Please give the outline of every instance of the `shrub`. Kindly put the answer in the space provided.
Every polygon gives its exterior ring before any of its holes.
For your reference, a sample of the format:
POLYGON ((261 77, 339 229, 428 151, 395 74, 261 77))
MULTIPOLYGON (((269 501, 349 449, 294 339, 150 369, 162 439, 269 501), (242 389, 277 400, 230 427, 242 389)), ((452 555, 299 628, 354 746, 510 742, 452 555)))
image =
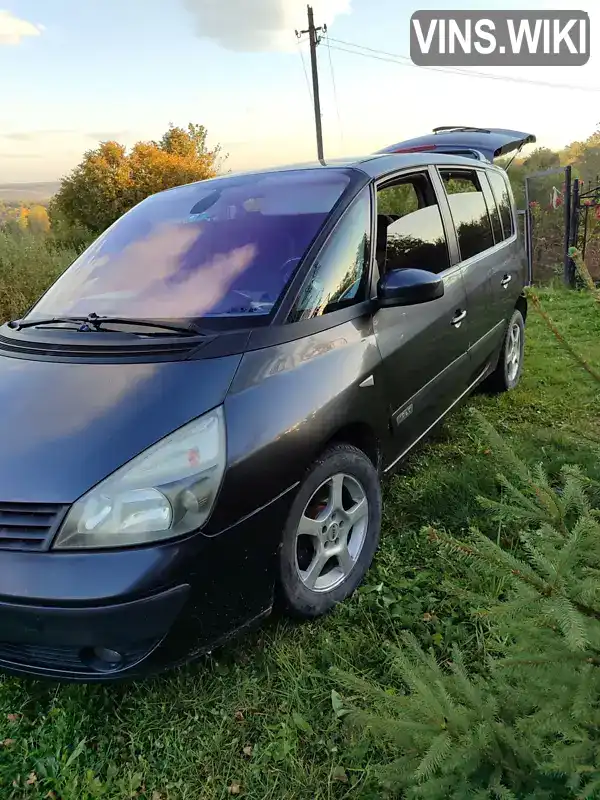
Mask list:
POLYGON ((0 321, 16 318, 24 314, 27 310, 78 255, 83 245, 76 247, 63 244, 51 235, 37 235, 28 231, 6 228, 0 230, 0 321))

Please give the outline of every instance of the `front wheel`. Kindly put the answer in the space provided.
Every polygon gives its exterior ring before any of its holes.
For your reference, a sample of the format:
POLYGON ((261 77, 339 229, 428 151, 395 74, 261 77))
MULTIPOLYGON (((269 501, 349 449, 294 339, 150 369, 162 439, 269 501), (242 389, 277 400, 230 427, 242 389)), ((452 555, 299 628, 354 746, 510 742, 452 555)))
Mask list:
POLYGON ((378 474, 370 459, 360 450, 350 445, 340 444, 330 448, 314 463, 299 490, 294 502, 284 531, 279 558, 279 595, 284 609, 291 615, 303 618, 315 618, 325 614, 355 591, 368 571, 379 542, 381 525, 381 490, 378 474))
POLYGON ((525 329, 523 314, 517 309, 513 314, 509 323, 497 366, 495 370, 486 381, 486 388, 495 393, 510 391, 516 387, 520 380, 523 368, 525 329))

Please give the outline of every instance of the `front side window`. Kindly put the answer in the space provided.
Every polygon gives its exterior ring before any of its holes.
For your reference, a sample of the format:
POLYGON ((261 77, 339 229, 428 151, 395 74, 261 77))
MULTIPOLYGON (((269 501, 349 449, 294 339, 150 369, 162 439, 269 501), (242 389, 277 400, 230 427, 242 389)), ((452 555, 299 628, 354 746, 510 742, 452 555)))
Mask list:
POLYGON ((351 182, 351 172, 343 169, 307 169, 224 178, 184 186, 149 197, 121 218, 84 252, 34 307, 32 316, 79 316, 93 314, 131 318, 259 317, 269 315, 329 214, 351 182))
POLYGON ((296 322, 311 319, 367 300, 369 267, 371 214, 370 192, 365 188, 345 213, 318 257, 290 314, 289 321, 296 322))
POLYGON ((436 273, 440 273, 449 268, 448 248, 442 218, 433 186, 427 172, 408 176, 380 189, 377 196, 377 259, 381 276, 388 271, 409 268, 416 268, 436 273))
POLYGON ((496 201, 498 205, 505 239, 509 238, 515 233, 515 226, 512 208, 512 204, 506 178, 501 173, 490 170, 488 175, 496 201))
POLYGON ((477 171, 451 170, 440 170, 448 198, 451 212, 458 238, 461 257, 463 261, 471 258, 494 246, 494 238, 485 198, 477 171))

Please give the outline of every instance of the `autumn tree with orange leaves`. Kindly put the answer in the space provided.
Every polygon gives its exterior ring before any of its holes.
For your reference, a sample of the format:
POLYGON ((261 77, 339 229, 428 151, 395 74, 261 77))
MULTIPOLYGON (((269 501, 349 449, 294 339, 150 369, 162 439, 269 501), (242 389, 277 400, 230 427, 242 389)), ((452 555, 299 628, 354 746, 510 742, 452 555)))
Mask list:
POLYGON ((66 221, 71 225, 82 226, 97 236, 124 213, 151 194, 180 185, 214 177, 219 173, 223 158, 220 145, 210 149, 207 144, 207 132, 204 126, 189 123, 187 129, 171 126, 159 141, 139 142, 128 152, 126 147, 115 141, 102 142, 96 149, 86 152, 82 161, 71 173, 62 180, 60 189, 51 202, 50 215, 66 221))

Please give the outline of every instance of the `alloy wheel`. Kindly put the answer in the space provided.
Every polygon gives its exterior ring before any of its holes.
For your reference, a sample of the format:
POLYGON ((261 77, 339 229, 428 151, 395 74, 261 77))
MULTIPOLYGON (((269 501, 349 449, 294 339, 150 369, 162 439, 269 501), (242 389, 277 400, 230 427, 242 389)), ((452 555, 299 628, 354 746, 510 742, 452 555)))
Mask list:
POLYGON ((512 384, 518 375, 521 359, 521 329, 518 323, 514 323, 510 330, 507 342, 506 355, 507 377, 509 382, 512 384))
POLYGON ((355 566, 365 543, 369 518, 369 506, 364 488, 357 479, 346 474, 338 473, 327 479, 312 496, 304 510, 297 529, 295 550, 296 554, 296 569, 303 584, 313 592, 329 592, 345 580, 355 566))

